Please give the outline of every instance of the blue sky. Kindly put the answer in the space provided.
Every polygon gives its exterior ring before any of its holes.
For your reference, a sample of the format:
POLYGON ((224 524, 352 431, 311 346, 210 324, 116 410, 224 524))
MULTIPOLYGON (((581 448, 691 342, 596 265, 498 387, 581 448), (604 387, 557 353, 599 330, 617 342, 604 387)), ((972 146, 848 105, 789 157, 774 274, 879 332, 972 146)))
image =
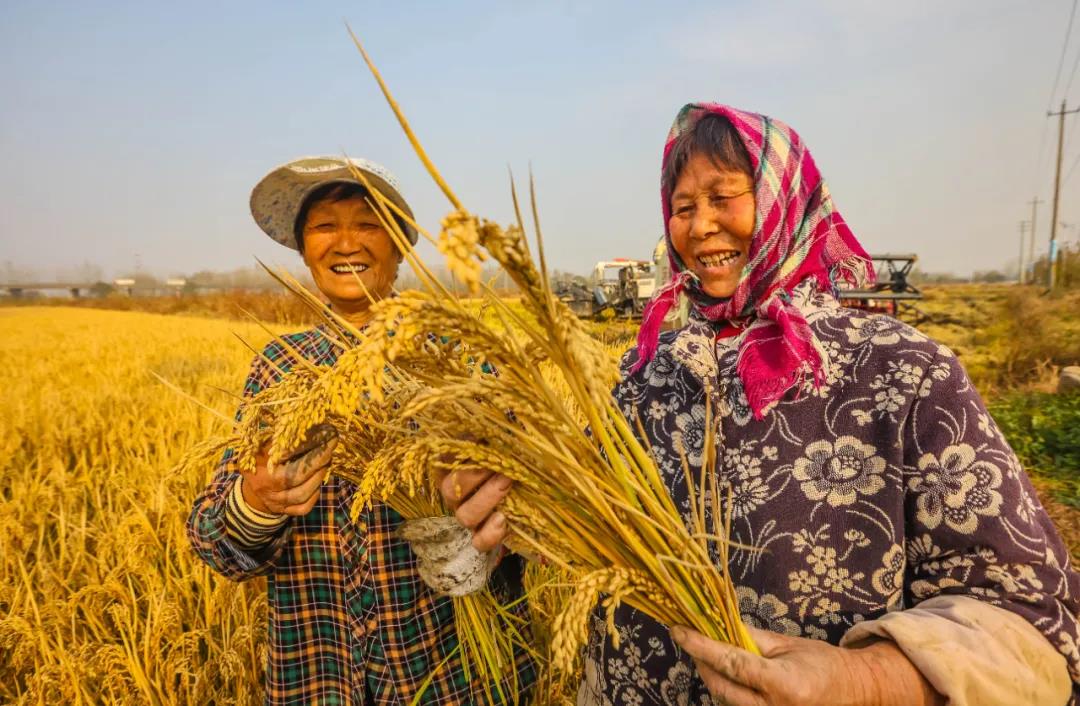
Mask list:
MULTIPOLYGON (((0 7, 0 278, 8 265, 54 276, 86 262, 101 265, 108 277, 141 264, 158 275, 248 266, 258 257, 289 266, 296 257, 261 234, 246 211, 249 189, 272 166, 299 155, 347 153, 380 161, 397 173, 422 223, 434 229, 448 205, 424 175, 346 34, 346 18, 365 42, 432 155, 470 208, 505 222, 510 216, 506 169, 536 174, 549 261, 557 268, 585 273, 598 258, 648 256, 661 230, 658 190, 659 156, 665 134, 680 104, 707 98, 770 114, 792 124, 810 146, 840 209, 869 251, 916 251, 925 270, 965 272, 1000 267, 1017 256, 1019 219, 1029 218, 1032 195, 1050 201, 1054 131, 1043 116, 1065 94, 1080 104, 1080 77, 1069 83, 1080 44, 1079 16, 1056 93, 1051 91, 1072 3, 1068 0, 862 2, 858 0, 670 3, 562 2, 292 2, 5 2, 0 7)), ((1080 223, 1080 167, 1063 188, 1061 222, 1080 223)), ((1080 153, 1080 129, 1066 130, 1066 172, 1080 153)), ((1048 202, 1039 211, 1038 246, 1044 251, 1051 214, 1048 202)))

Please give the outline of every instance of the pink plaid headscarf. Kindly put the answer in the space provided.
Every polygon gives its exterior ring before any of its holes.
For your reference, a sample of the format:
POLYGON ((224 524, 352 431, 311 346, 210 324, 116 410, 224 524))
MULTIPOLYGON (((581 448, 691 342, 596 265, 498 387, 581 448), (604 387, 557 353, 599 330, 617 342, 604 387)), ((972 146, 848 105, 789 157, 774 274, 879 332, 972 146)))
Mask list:
POLYGON ((737 370, 755 418, 762 419, 769 408, 808 376, 820 385, 824 361, 818 343, 802 312, 791 301, 791 291, 804 280, 815 279, 823 289, 833 289, 841 279, 861 288, 874 280, 872 262, 832 203, 831 196, 809 152, 796 132, 783 123, 768 117, 717 104, 695 102, 681 108, 664 146, 663 165, 667 165, 675 140, 695 127, 700 118, 713 113, 729 119, 747 149, 754 172, 756 219, 747 262, 733 295, 721 301, 706 294, 696 276, 687 268, 673 246, 668 225, 671 216, 670 193, 661 190, 667 248, 673 278, 658 291, 646 307, 638 337, 638 359, 635 370, 655 357, 662 320, 684 292, 697 312, 710 321, 746 325, 757 320, 740 345, 737 370))

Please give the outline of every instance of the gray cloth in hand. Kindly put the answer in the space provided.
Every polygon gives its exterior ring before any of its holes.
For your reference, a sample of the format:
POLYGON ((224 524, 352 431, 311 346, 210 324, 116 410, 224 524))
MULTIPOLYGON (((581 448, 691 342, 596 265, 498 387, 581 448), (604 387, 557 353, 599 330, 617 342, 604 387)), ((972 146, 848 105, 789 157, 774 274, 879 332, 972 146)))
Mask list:
POLYGON ((478 551, 472 544, 472 531, 458 523, 454 516, 412 519, 405 521, 397 532, 398 536, 410 542, 418 561, 418 572, 426 584, 440 593, 451 596, 463 596, 479 591, 486 586, 498 554, 498 549, 485 553, 478 551))

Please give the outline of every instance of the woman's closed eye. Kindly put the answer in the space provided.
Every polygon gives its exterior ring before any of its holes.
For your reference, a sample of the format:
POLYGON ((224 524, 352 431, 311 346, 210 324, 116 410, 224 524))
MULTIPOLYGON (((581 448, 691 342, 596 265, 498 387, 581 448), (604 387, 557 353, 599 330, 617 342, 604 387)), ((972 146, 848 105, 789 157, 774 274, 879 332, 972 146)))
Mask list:
POLYGON ((716 193, 711 197, 714 205, 726 205, 738 198, 752 192, 752 189, 748 189, 735 193, 716 193))
MULTIPOLYGON (((339 224, 334 222, 323 222, 313 224, 308 226, 308 230, 312 232, 323 233, 332 233, 339 229, 339 224)), ((379 230, 381 225, 365 222, 351 224, 351 228, 354 232, 363 233, 379 230)))
MULTIPOLYGON (((716 193, 709 196, 709 201, 714 208, 721 209, 726 209, 731 201, 750 192, 750 190, 740 192, 731 194, 721 193, 716 193)), ((697 206, 693 201, 674 204, 672 211, 673 215, 684 217, 691 215, 697 206)))

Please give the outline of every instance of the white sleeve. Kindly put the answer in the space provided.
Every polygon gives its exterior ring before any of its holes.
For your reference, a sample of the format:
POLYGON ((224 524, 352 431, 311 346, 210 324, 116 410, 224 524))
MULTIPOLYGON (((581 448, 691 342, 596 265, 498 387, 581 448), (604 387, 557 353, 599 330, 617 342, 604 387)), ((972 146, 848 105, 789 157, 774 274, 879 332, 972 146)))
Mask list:
POLYGON ((913 608, 889 613, 878 619, 857 624, 843 636, 841 647, 858 647, 876 638, 893 641, 931 685, 946 698, 949 706, 1015 706, 1019 704, 1058 706, 1068 703, 1072 692, 1072 683, 1065 659, 1036 628, 1016 614, 970 597, 942 595, 923 601, 913 608))

